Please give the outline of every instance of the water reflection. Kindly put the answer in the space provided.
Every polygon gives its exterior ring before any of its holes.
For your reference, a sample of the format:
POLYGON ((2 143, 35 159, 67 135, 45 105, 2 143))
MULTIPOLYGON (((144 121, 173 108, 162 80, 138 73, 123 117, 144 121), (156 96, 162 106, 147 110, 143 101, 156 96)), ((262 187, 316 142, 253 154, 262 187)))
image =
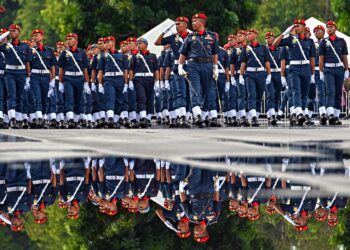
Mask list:
POLYGON ((184 165, 158 159, 139 159, 120 157, 57 159, 38 161, 0 163, 0 223, 9 226, 14 231, 23 231, 25 227, 24 213, 30 213, 36 224, 44 224, 47 220, 46 210, 50 206, 56 206, 65 210, 67 219, 78 220, 82 209, 86 208, 85 202, 89 202, 94 205, 96 210, 108 217, 117 216, 122 211, 134 214, 156 214, 170 233, 174 233, 181 238, 192 238, 199 242, 206 242, 210 237, 211 225, 231 219, 232 216, 242 218, 248 222, 260 220, 264 216, 278 215, 292 228, 299 231, 306 231, 311 220, 315 220, 326 223, 333 229, 338 223, 338 211, 347 206, 348 198, 343 191, 344 186, 337 186, 338 191, 330 192, 322 178, 329 176, 336 176, 340 183, 349 183, 349 165, 345 155, 339 150, 329 148, 326 144, 304 146, 300 145, 289 146, 303 151, 314 152, 310 156, 280 157, 240 157, 228 156, 215 159, 204 159, 203 162, 224 164, 228 171, 199 168, 194 164, 184 165), (284 177, 286 173, 293 173, 293 176, 306 176, 310 182, 284 177), (259 174, 246 173, 244 169, 253 166, 260 168, 259 174), (231 217, 222 217, 222 209, 227 209, 231 213, 231 217), (313 183, 314 179, 321 180, 313 183))

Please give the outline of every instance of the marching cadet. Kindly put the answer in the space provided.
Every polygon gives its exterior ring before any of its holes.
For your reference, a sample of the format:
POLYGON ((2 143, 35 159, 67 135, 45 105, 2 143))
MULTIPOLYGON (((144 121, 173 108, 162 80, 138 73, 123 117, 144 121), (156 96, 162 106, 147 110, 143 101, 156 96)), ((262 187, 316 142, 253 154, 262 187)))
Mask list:
POLYGON ((87 69, 88 67, 88 60, 85 51, 77 47, 78 42, 78 38, 77 34, 73 33, 68 33, 66 36, 67 46, 68 44, 69 49, 63 51, 59 58, 58 64, 59 66, 59 88, 60 90, 64 89, 65 97, 65 104, 66 116, 68 123, 68 128, 76 128, 79 117, 82 112, 82 96, 84 92, 88 93, 91 92, 89 85, 89 78, 87 69))
POLYGON ((327 123, 326 108, 326 104, 325 93, 326 91, 325 84, 324 80, 320 80, 319 56, 319 47, 322 40, 324 39, 325 29, 322 25, 317 25, 314 29, 313 31, 315 36, 317 40, 315 43, 316 54, 315 61, 315 79, 317 92, 317 96, 320 119, 320 125, 326 125, 327 123))
MULTIPOLYGON (((6 102, 7 92, 5 82, 4 75, 6 63, 6 59, 4 54, 2 51, 0 54, 0 129, 4 127, 4 123, 7 124, 8 122, 8 118, 6 112, 7 110, 6 105, 7 107, 6 102)), ((1 28, 0 31, 0 35, 2 35, 7 32, 7 29, 1 28)), ((0 40, 0 45, 5 43, 7 42, 6 38, 1 41, 0 40)))
POLYGON ((54 53, 53 49, 43 44, 44 36, 44 31, 41 29, 35 29, 32 33, 36 46, 31 48, 32 60, 30 65, 31 71, 30 85, 33 93, 35 110, 37 125, 38 128, 42 128, 44 125, 43 114, 48 114, 50 122, 50 127, 55 128, 57 124, 56 113, 52 112, 47 113, 49 106, 49 102, 48 98, 49 88, 52 93, 55 87, 55 67, 57 62, 54 53))
POLYGON ((305 117, 306 113, 308 93, 310 82, 315 83, 315 77, 314 73, 315 63, 315 46, 313 41, 305 36, 305 28, 306 24, 304 20, 297 19, 293 23, 297 36, 287 36, 290 32, 293 28, 293 25, 288 28, 274 41, 273 46, 278 47, 288 46, 289 48, 290 61, 289 76, 292 84, 293 104, 295 107, 295 112, 292 116, 293 125, 296 121, 299 126, 303 126, 306 119, 305 117))
POLYGON ((180 49, 183 44, 185 40, 190 34, 188 31, 188 27, 189 19, 184 16, 178 16, 175 20, 176 29, 177 33, 164 37, 171 29, 174 25, 169 26, 155 41, 155 45, 163 45, 170 44, 174 56, 173 61, 174 59, 172 71, 174 72, 174 76, 175 84, 176 88, 174 89, 176 100, 176 106, 174 106, 176 116, 179 117, 180 126, 185 128, 189 127, 186 117, 187 98, 188 88, 186 81, 179 73, 178 69, 180 53, 180 49))
POLYGON ((6 65, 5 68, 5 82, 7 90, 7 102, 8 116, 10 120, 9 125, 10 128, 16 128, 16 122, 22 120, 21 114, 23 107, 23 93, 25 85, 29 86, 30 66, 31 56, 32 54, 28 45, 20 42, 20 36, 21 30, 20 26, 16 24, 13 24, 9 27, 10 37, 13 40, 9 43, 3 44, 0 46, 0 50, 5 56, 6 65))
MULTIPOLYGON (((128 61, 126 56, 116 50, 115 45, 117 40, 112 36, 107 36, 106 39, 106 52, 102 53, 97 67, 98 73, 98 79, 99 83, 102 83, 105 90, 107 123, 109 128, 119 128, 119 116, 122 112, 122 110, 128 110, 127 106, 127 100, 124 100, 128 90, 128 73, 127 69, 128 65, 128 61)), ((128 113, 124 113, 121 117, 124 124, 129 123, 124 119, 128 120, 128 113)))
POLYGON ((130 63, 129 80, 129 84, 135 82, 135 86, 137 97, 137 109, 139 113, 140 119, 140 128, 147 128, 151 122, 151 117, 154 112, 154 108, 152 96, 153 91, 157 92, 160 88, 159 77, 159 71, 157 63, 157 59, 156 55, 147 50, 148 45, 148 41, 144 38, 140 38, 137 40, 139 52, 135 55, 132 56, 130 63))
POLYGON ((246 46, 246 48, 242 51, 241 58, 242 63, 240 69, 239 84, 246 84, 247 88, 248 98, 248 107, 249 113, 251 117, 251 126, 259 126, 258 117, 261 111, 262 105, 262 99, 265 88, 265 85, 269 85, 271 83, 271 79, 270 64, 268 60, 268 51, 266 46, 260 45, 257 40, 258 33, 257 30, 252 28, 248 30, 247 39, 251 44, 246 46))
POLYGON ((271 83, 266 85, 267 103, 267 109, 268 124, 273 126, 277 126, 277 120, 275 115, 275 111, 278 110, 281 100, 281 89, 282 85, 281 80, 280 55, 281 48, 276 48, 272 45, 276 35, 272 32, 268 32, 265 34, 265 38, 268 49, 269 59, 271 70, 271 83))
POLYGON ((164 99, 165 103, 165 105, 167 100, 165 99, 167 96, 167 89, 165 89, 164 80, 164 76, 165 70, 163 64, 164 64, 164 60, 166 53, 166 46, 163 46, 163 50, 162 50, 160 55, 157 59, 158 69, 159 67, 159 73, 160 87, 158 91, 153 93, 154 99, 154 106, 156 118, 156 123, 161 126, 163 118, 162 109, 162 103, 164 99))
POLYGON ((328 38, 324 39, 320 42, 319 55, 320 79, 325 81, 326 91, 326 104, 328 120, 329 125, 341 125, 339 118, 341 106, 342 91, 342 87, 343 81, 349 79, 349 72, 347 55, 348 55, 347 45, 344 39, 336 36, 337 25, 334 21, 329 21, 326 25, 328 36, 328 38))
MULTIPOLYGON (((65 107, 64 92, 64 88, 59 89, 59 70, 58 65, 56 65, 55 78, 55 93, 57 104, 57 117, 59 124, 59 128, 64 129, 65 127, 65 107)), ((56 59, 58 62, 59 57, 62 53, 62 52, 66 50, 66 44, 62 41, 58 41, 56 44, 56 50, 57 52, 56 59)))
POLYGON ((194 117, 194 124, 201 128, 205 126, 203 121, 206 117, 209 110, 212 124, 217 124, 217 113, 216 102, 210 102, 210 94, 215 88, 215 84, 212 78, 216 81, 218 78, 218 56, 219 48, 216 33, 206 30, 206 22, 208 18, 205 14, 200 13, 194 15, 192 18, 192 26, 195 32, 186 38, 179 52, 180 53, 178 69, 179 75, 188 79, 189 83, 192 106, 192 110, 194 117), (187 58, 189 60, 186 68, 188 72, 183 69, 187 58))

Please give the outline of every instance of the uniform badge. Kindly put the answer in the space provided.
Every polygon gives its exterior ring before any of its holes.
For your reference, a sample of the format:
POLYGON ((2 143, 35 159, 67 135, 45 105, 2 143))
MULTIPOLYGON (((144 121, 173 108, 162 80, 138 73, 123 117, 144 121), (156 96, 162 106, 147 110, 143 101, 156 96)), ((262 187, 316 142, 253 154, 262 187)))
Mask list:
POLYGON ((208 40, 213 40, 213 38, 209 35, 208 35, 204 38, 208 40))
POLYGON ((128 55, 128 61, 130 61, 132 57, 132 55, 128 55))
POLYGON ((297 43, 297 39, 295 38, 293 38, 292 43, 295 44, 297 43))
POLYGON ((106 51, 105 56, 106 59, 108 57, 108 53, 106 51))
POLYGON ((7 50, 11 48, 10 47, 7 43, 6 48, 7 50))
POLYGON ((247 46, 246 51, 247 52, 251 51, 250 50, 247 46))
POLYGON ((97 57, 98 61, 101 57, 101 54, 98 54, 97 57))
POLYGON ((193 215, 193 219, 197 221, 198 220, 198 216, 197 215, 193 215))
POLYGON ((179 42, 179 37, 180 36, 176 35, 175 42, 179 42))
POLYGON ((66 56, 67 58, 71 56, 70 55, 69 53, 66 53, 66 56))
POLYGON ((35 54, 36 52, 34 48, 32 50, 32 54, 35 54))
POLYGON ((192 36, 192 40, 196 40, 196 36, 192 36))

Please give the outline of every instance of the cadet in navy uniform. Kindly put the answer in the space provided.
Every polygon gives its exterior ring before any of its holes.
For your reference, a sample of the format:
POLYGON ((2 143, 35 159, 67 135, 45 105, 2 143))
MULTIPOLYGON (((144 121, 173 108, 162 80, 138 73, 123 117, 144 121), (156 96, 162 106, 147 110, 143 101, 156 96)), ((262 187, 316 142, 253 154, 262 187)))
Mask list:
POLYGON ((159 36, 155 42, 155 45, 163 45, 170 44, 174 56, 173 59, 173 65, 174 79, 175 83, 174 93, 176 100, 174 100, 175 104, 174 108, 177 116, 180 120, 180 126, 185 128, 190 127, 186 119, 187 95, 187 87, 186 81, 183 77, 179 75, 178 68, 180 52, 180 49, 184 41, 190 34, 187 30, 188 28, 189 19, 184 16, 180 16, 175 19, 176 29, 177 33, 171 35, 164 38, 164 35, 170 31, 174 24, 169 27, 159 36))
MULTIPOLYGON (((42 128, 44 124, 43 114, 46 114, 49 102, 48 101, 48 93, 50 88, 52 92, 55 87, 55 68, 57 61, 52 48, 48 47, 43 44, 44 36, 44 31, 41 29, 35 29, 32 33, 34 39, 37 45, 31 49, 32 57, 31 66, 31 75, 30 82, 31 88, 33 92, 34 100, 35 111, 37 122, 37 127, 42 128)), ((50 112, 46 115, 50 115, 50 126, 55 127, 57 122, 55 113, 50 112)))
MULTIPOLYGON (((7 119, 3 119, 5 118, 7 109, 6 108, 6 101, 7 93, 4 76, 5 68, 6 64, 6 60, 5 56, 3 52, 1 52, 0 55, 0 129, 4 127, 4 123, 8 123, 7 119)), ((7 32, 7 29, 1 28, 0 31, 0 35, 5 34, 3 33, 7 32)), ((0 44, 2 44, 6 43, 6 39, 0 41, 0 44)))
POLYGON ((342 87, 343 81, 349 79, 349 72, 347 56, 348 54, 347 45, 344 39, 336 36, 337 25, 334 21, 329 21, 326 26, 329 37, 321 41, 319 49, 320 79, 325 81, 326 89, 326 103, 327 113, 329 125, 341 125, 339 118, 341 106, 342 91, 342 87))
POLYGON ((266 46, 258 44, 257 37, 258 34, 256 29, 249 29, 247 36, 252 45, 247 45, 245 49, 242 51, 241 58, 242 63, 240 69, 239 84, 246 84, 248 95, 248 107, 249 113, 251 117, 251 126, 259 126, 258 117, 261 111, 262 105, 262 99, 265 88, 265 84, 268 85, 272 82, 271 81, 270 62, 268 60, 268 51, 266 46))
MULTIPOLYGON (((108 121, 108 128, 119 128, 119 123, 118 118, 122 111, 123 110, 128 110, 127 106, 127 100, 124 100, 128 90, 128 73, 127 69, 128 65, 127 57, 121 53, 117 51, 115 47, 116 39, 112 36, 107 36, 106 39, 106 52, 102 53, 97 67, 99 83, 102 83, 105 90, 106 108, 107 112, 106 113, 108 121)), ((128 114, 123 118, 128 120, 128 114)))
POLYGON ((21 113, 23 109, 23 93, 25 85, 29 86, 30 66, 30 62, 32 59, 32 54, 28 45, 20 42, 20 37, 21 29, 19 25, 13 24, 9 27, 10 35, 12 42, 10 43, 4 44, 0 46, 0 52, 4 53, 6 61, 5 72, 5 82, 7 90, 7 104, 8 114, 10 121, 9 126, 12 128, 16 128, 16 120, 21 120, 21 113))
POLYGON ((136 92, 137 96, 137 102, 138 110, 140 117, 140 124, 141 128, 147 128, 148 124, 150 124, 150 118, 154 112, 153 108, 154 108, 152 96, 154 90, 156 92, 160 89, 159 76, 159 72, 156 55, 147 50, 148 42, 145 38, 138 38, 138 44, 139 52, 135 55, 133 55, 130 64, 129 78, 135 85, 136 92))
POLYGON ((210 94, 213 88, 215 90, 215 82, 212 80, 213 76, 216 81, 219 73, 218 64, 218 56, 219 48, 216 33, 212 32, 206 30, 206 22, 208 18, 205 14, 200 13, 194 15, 192 18, 192 26, 195 32, 186 38, 179 52, 180 52, 178 71, 180 76, 188 78, 190 86, 190 92, 192 104, 192 110, 194 117, 194 122, 198 127, 203 128, 205 123, 203 121, 209 110, 212 123, 217 123, 217 119, 216 102, 210 102, 210 94), (185 60, 188 59, 188 63, 186 68, 188 72, 184 71, 185 60))
POLYGON ((275 113, 278 109, 281 102, 281 87, 282 89, 281 76, 280 54, 281 48, 275 48, 272 44, 275 38, 275 34, 272 32, 267 32, 265 35, 265 39, 267 44, 269 56, 270 65, 271 69, 271 84, 266 84, 267 104, 267 109, 266 107, 268 120, 269 125, 275 126, 277 125, 277 121, 275 113))
POLYGON ((292 115, 293 125, 296 121, 300 127, 304 125, 305 119, 309 87, 310 83, 315 83, 315 77, 314 73, 315 65, 315 58, 316 54, 315 47, 313 40, 306 37, 305 34, 305 28, 306 24, 304 20, 297 19, 293 22, 296 34, 296 36, 289 36, 285 38, 293 28, 293 26, 291 26, 285 31, 274 41, 273 46, 281 46, 279 47, 288 46, 289 48, 290 62, 289 75, 292 86, 293 100, 293 104, 295 107, 295 114, 292 115))
POLYGON ((88 65, 88 60, 85 51, 81 49, 77 48, 78 38, 77 34, 73 33, 70 33, 66 35, 67 44, 69 48, 68 50, 62 52, 59 58, 58 64, 59 66, 59 81, 60 89, 64 88, 65 98, 65 102, 66 118, 68 122, 68 128, 75 128, 76 126, 75 122, 78 122, 79 117, 82 112, 82 99, 83 92, 88 93, 92 93, 89 86, 88 65))

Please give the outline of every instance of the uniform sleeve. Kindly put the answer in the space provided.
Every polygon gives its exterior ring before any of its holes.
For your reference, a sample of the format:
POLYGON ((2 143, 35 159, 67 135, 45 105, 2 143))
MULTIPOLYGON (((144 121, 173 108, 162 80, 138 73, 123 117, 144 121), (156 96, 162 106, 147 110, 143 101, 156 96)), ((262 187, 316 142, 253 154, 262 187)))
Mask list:
POLYGON ((82 53, 83 53, 83 59, 82 66, 83 64, 83 69, 87 69, 89 65, 89 62, 86 54, 84 50, 82 53))
POLYGON ((51 54, 50 66, 56 66, 57 64, 57 60, 53 50, 52 49, 51 54))
POLYGON ((133 54, 130 59, 129 65, 129 69, 133 71, 135 71, 135 57, 133 54))
POLYGON ((106 58, 102 57, 97 61, 97 64, 95 68, 97 69, 95 70, 104 70, 105 66, 105 59, 106 58))
POLYGON ((179 53, 185 56, 187 56, 189 53, 190 48, 190 44, 189 35, 185 40, 181 47, 179 51, 179 53))
POLYGON ((161 41, 161 45, 164 45, 171 44, 171 43, 173 39, 173 35, 165 37, 163 37, 163 39, 161 41))
POLYGON ((324 39, 322 40, 321 41, 319 47, 319 54, 320 56, 324 56, 325 54, 325 43, 326 43, 324 39))
POLYGON ((291 45, 293 38, 293 36, 289 36, 287 37, 282 39, 278 46, 279 47, 287 46, 291 45))
POLYGON ((215 55, 219 53, 219 48, 218 41, 214 36, 214 42, 212 50, 212 55, 215 55))
POLYGON ((230 61, 228 53, 225 51, 224 64, 225 65, 223 65, 225 69, 230 67, 230 61))
POLYGON ((153 60, 152 58, 154 66, 154 71, 159 70, 160 66, 158 60, 157 61, 157 57, 154 53, 153 56, 153 60))
POLYGON ((230 64, 235 64, 236 63, 238 58, 237 57, 236 49, 235 48, 230 56, 230 64))
POLYGON ((60 55, 58 61, 58 65, 60 68, 64 68, 65 64, 65 60, 64 60, 66 53, 64 50, 60 55))
POLYGON ((342 55, 348 55, 348 50, 347 45, 345 39, 343 39, 343 47, 342 51, 343 51, 342 55))
POLYGON ((283 47, 280 52, 279 57, 280 60, 286 60, 286 47, 283 47))
MULTIPOLYGON (((270 61, 270 54, 267 47, 265 45, 264 47, 264 61, 265 63, 269 61, 270 61)), ((272 58, 271 59, 272 61, 272 58)))
POLYGON ((240 62, 242 62, 246 63, 247 62, 247 58, 246 51, 245 49, 242 49, 242 51, 240 55, 240 59, 239 57, 240 62))
POLYGON ((28 45, 26 49, 27 51, 27 55, 25 63, 26 62, 31 62, 32 60, 32 55, 31 50, 28 45))
POLYGON ((191 207, 191 206, 188 200, 184 201, 186 202, 182 202, 181 201, 180 206, 187 217, 190 218, 191 212, 192 214, 191 207))
POLYGON ((316 49, 315 44, 311 39, 310 57, 314 57, 312 58, 316 57, 316 49))

